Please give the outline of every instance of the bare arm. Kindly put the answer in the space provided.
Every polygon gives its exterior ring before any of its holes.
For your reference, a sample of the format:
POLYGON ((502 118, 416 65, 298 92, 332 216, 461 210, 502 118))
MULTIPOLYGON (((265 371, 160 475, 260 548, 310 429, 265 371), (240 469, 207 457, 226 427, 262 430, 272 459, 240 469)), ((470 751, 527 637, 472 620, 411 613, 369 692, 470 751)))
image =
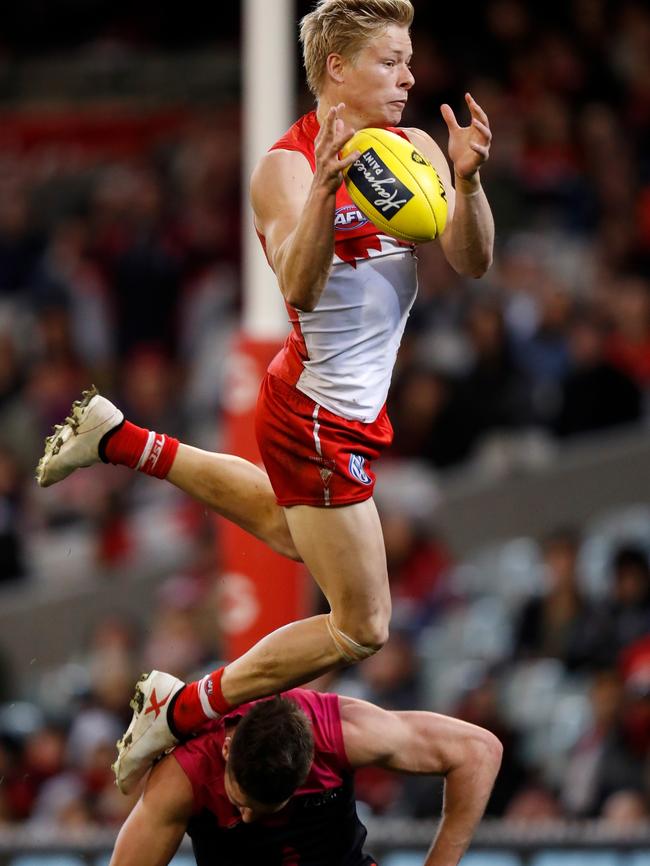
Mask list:
POLYGON ((167 866, 176 852, 184 835, 191 814, 193 799, 191 783, 173 756, 169 755, 154 767, 147 781, 142 795, 120 830, 109 866, 167 866))
POLYGON ((455 169, 455 189, 452 183, 449 168, 444 154, 430 136, 418 129, 405 129, 410 140, 431 162, 439 173, 448 193, 449 210, 447 226, 440 240, 443 251, 449 263, 457 272, 466 276, 480 277, 488 270, 492 261, 494 238, 494 224, 490 207, 480 182, 479 168, 488 157, 491 135, 487 115, 468 93, 466 99, 472 118, 470 127, 460 127, 449 105, 443 106, 442 112, 450 133, 449 154, 455 169))
POLYGON ((410 773, 445 775, 445 789, 443 813, 436 837, 427 855, 424 866, 456 866, 469 844, 486 806, 501 762, 502 748, 497 738, 486 730, 452 718, 429 712, 388 712, 368 703, 350 698, 340 697, 340 707, 344 743, 349 760, 354 767, 377 765, 392 770, 410 773))
POLYGON ((277 277, 282 294, 289 303, 299 309, 309 311, 315 308, 329 276, 334 248, 334 217, 336 193, 343 179, 342 171, 360 155, 356 151, 343 160, 338 159, 338 152, 351 135, 337 114, 344 106, 340 105, 331 109, 315 141, 316 168, 313 175, 303 154, 287 151, 272 151, 263 158, 253 174, 251 185, 251 197, 257 230, 265 237, 267 257, 277 277))

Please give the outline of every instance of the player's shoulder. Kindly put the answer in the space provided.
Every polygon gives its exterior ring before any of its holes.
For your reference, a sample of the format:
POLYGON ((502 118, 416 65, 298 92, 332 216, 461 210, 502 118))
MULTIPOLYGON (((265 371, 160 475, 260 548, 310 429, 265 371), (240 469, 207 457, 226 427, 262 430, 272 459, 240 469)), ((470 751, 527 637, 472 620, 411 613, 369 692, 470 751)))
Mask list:
POLYGON ((402 127, 401 130, 407 137, 410 142, 427 158, 438 172, 444 181, 448 183, 450 179, 449 167, 445 155, 440 147, 428 133, 418 128, 410 127, 402 127))
POLYGON ((258 161, 253 173, 253 179, 258 174, 271 174, 279 171, 305 169, 309 171, 310 167, 308 159, 302 151, 280 148, 276 148, 265 153, 258 161))
POLYGON ((263 170, 268 169, 273 171, 286 165, 293 166, 307 165, 313 168, 314 140, 318 131, 318 122, 315 111, 311 111, 299 118, 269 149, 261 158, 258 163, 258 168, 263 170))
POLYGON ((315 730, 320 731, 327 735, 327 732, 340 726, 340 716, 339 697, 336 693, 323 692, 302 688, 297 688, 283 693, 283 697, 294 701, 300 707, 310 720, 315 730))
POLYGON ((277 215, 279 206, 284 202, 288 202, 294 211, 303 202, 312 180, 312 173, 309 163, 304 155, 297 151, 273 150, 262 156, 252 174, 250 186, 251 200, 256 213, 261 214, 277 215))
POLYGON ((183 765, 172 752, 161 759, 152 769, 145 783, 145 795, 156 803, 157 808, 166 814, 180 816, 188 818, 193 807, 194 799, 193 784, 183 765))
POLYGON ((172 753, 184 769, 192 768, 198 771, 216 764, 220 767, 224 763, 221 750, 226 732, 226 722, 228 717, 223 717, 209 723, 195 736, 183 741, 175 747, 172 753))
POLYGON ((404 133, 411 143, 421 147, 424 145, 427 147, 432 148, 439 152, 441 152, 439 147, 431 136, 425 131, 415 127, 400 127, 400 131, 404 133))
POLYGON ((278 149, 297 151, 302 152, 309 156, 313 156, 315 138, 318 136, 319 125, 316 112, 312 110, 299 118, 269 149, 271 151, 278 149))
POLYGON ((338 709, 338 703, 339 697, 335 693, 323 692, 312 689, 302 687, 298 687, 282 693, 283 698, 295 701, 299 706, 308 708, 312 711, 317 711, 321 708, 334 706, 338 709))

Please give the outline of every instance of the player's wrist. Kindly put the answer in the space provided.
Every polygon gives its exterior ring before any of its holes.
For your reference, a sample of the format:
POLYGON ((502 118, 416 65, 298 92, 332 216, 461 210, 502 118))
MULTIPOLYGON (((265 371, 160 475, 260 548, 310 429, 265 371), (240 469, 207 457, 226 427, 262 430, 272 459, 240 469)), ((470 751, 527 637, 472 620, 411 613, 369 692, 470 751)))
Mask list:
POLYGON ((324 174, 322 175, 317 172, 314 176, 311 190, 312 194, 325 200, 335 196, 342 181, 338 177, 335 179, 324 174))
POLYGON ((455 173, 455 182, 454 184, 456 193, 466 196, 473 196, 478 194, 482 188, 479 172, 477 171, 469 177, 465 177, 455 173))

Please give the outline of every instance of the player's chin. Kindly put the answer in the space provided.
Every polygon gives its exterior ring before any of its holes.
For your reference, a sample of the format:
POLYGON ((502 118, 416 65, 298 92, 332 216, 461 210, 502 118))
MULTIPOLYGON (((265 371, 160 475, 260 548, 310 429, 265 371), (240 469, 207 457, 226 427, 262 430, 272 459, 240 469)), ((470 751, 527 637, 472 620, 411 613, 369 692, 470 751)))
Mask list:
POLYGON ((373 114, 368 116, 367 126, 382 128, 399 125, 405 105, 400 102, 392 102, 381 105, 373 114))
POLYGON ((388 123, 391 125, 396 125, 401 121, 402 115, 406 106, 406 102, 399 101, 389 103, 387 107, 388 123))

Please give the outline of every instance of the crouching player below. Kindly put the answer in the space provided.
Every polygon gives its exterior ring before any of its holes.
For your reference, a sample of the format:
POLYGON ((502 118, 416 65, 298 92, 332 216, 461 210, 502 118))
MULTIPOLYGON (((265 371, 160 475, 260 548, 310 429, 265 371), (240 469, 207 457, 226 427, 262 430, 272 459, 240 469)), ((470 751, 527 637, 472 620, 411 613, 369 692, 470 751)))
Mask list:
POLYGON ((455 866, 462 856, 485 809, 501 760, 501 744, 491 733, 474 725, 430 712, 389 712, 361 700, 296 688, 280 696, 247 704, 211 724, 201 735, 178 746, 155 765, 147 779, 142 795, 119 833, 110 866, 167 866, 186 832, 190 835, 198 866, 283 866, 373 866, 375 860, 363 851, 366 831, 356 814, 353 783, 354 768, 373 765, 407 773, 444 775, 445 783, 444 810, 437 834, 423 866, 455 866))

